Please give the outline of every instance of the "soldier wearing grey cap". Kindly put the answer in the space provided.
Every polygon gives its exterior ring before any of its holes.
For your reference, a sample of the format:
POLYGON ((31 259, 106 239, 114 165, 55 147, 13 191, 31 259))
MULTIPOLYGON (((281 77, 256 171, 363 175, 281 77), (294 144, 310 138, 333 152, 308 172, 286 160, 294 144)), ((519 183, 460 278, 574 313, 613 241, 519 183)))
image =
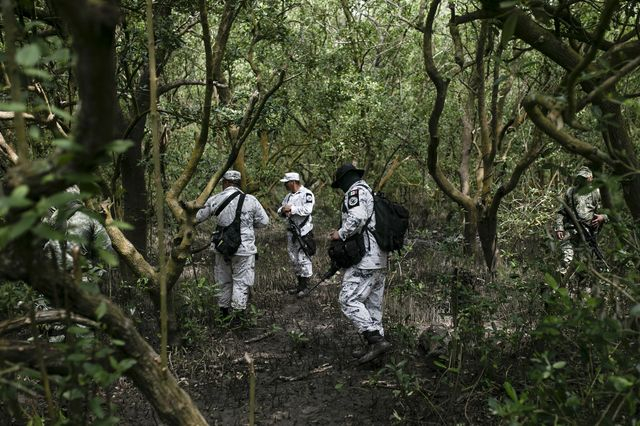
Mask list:
MULTIPOLYGON (((218 303, 223 319, 231 318, 234 325, 239 324, 240 317, 246 308, 250 288, 254 285, 256 248, 254 228, 266 227, 269 223, 269 219, 264 209, 255 197, 247 194, 242 205, 240 217, 240 226, 241 242, 238 249, 232 257, 226 257, 215 251, 214 278, 219 286, 218 303)), ((222 183, 223 191, 210 197, 205 203, 204 207, 196 213, 196 223, 201 223, 216 214, 216 210, 221 207, 227 198, 238 192, 243 194, 240 188, 241 175, 239 171, 229 170, 223 175, 222 183)), ((217 215, 217 224, 221 226, 228 226, 233 222, 240 197, 236 195, 217 215)))
POLYGON ((331 188, 339 188, 345 193, 341 209, 341 229, 331 231, 329 240, 345 240, 359 233, 364 233, 364 244, 366 251, 359 263, 345 269, 339 299, 342 312, 356 327, 368 344, 366 348, 356 350, 351 353, 361 363, 369 362, 391 348, 391 343, 385 339, 382 321, 382 310, 388 254, 380 248, 372 232, 375 228, 376 220, 373 193, 368 184, 363 180, 364 170, 358 169, 351 164, 344 164, 336 170, 335 178, 331 188))
POLYGON ((566 191, 562 205, 557 214, 555 228, 556 237, 560 242, 562 257, 561 266, 557 269, 561 275, 565 275, 574 257, 574 249, 580 242, 581 238, 577 226, 583 226, 587 233, 594 233, 587 236, 595 237, 602 224, 608 222, 608 215, 597 213, 601 206, 601 196, 598 188, 586 193, 582 189, 593 181, 593 174, 588 167, 584 166, 576 170, 574 185, 566 191), (579 222, 577 225, 572 216, 579 222))
POLYGON ((289 172, 280 180, 289 192, 284 198, 278 212, 279 216, 286 217, 290 221, 287 233, 287 248, 289 257, 292 264, 297 281, 296 286, 288 290, 289 294, 303 294, 308 287, 313 273, 311 257, 312 253, 307 253, 308 249, 303 248, 300 239, 313 239, 313 231, 312 213, 315 203, 314 193, 300 183, 299 173, 289 172))

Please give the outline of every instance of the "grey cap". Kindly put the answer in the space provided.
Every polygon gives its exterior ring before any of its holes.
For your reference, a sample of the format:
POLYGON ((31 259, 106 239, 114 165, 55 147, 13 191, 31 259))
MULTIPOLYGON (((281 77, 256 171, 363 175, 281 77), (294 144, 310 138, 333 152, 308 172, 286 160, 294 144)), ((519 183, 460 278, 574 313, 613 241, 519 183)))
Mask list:
POLYGON ((593 173, 592 172, 588 167, 584 166, 583 166, 576 171, 575 176, 577 177, 579 176, 588 179, 593 177, 593 173))
POLYGON ((239 171, 233 170, 229 170, 224 173, 223 178, 224 180, 233 181, 240 181, 241 179, 241 174, 239 171))

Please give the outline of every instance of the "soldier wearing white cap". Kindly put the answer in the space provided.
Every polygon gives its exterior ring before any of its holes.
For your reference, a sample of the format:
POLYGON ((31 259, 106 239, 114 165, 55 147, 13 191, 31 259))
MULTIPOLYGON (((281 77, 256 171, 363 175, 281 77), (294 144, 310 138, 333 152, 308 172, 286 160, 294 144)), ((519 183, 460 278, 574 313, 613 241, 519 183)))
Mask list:
MULTIPOLYGON (((218 303, 223 318, 228 318, 232 314, 232 320, 237 323, 240 315, 246 308, 250 287, 254 284, 256 247, 254 228, 266 227, 269 223, 269 219, 264 209, 254 196, 247 194, 243 202, 240 218, 241 244, 233 256, 225 256, 215 250, 214 278, 219 286, 218 303)), ((196 215, 196 223, 200 223, 212 216, 217 214, 217 224, 224 227, 230 225, 234 220, 240 196, 234 196, 236 193, 243 194, 240 188, 241 174, 234 170, 228 170, 223 176, 222 183, 223 191, 210 197, 196 215), (235 197, 217 213, 216 212, 225 202, 231 196, 235 197)))
POLYGON ((601 197, 598 187, 586 193, 581 189, 593 181, 593 175, 589 167, 582 167, 576 171, 574 185, 565 192, 564 201, 557 214, 555 228, 556 238, 561 241, 560 246, 563 258, 558 273, 565 275, 574 257, 574 246, 580 243, 581 236, 576 226, 583 226, 584 232, 593 233, 585 236, 595 238, 602 224, 609 221, 607 214, 597 214, 601 206, 601 197), (576 224, 572 216, 580 223, 576 224))
POLYGON ((301 184, 299 173, 289 172, 280 180, 289 192, 284 198, 278 212, 282 217, 286 217, 290 221, 287 233, 287 244, 288 254, 297 279, 297 285, 287 291, 291 294, 303 294, 308 287, 310 279, 313 273, 311 257, 312 253, 306 253, 300 240, 308 241, 313 239, 313 231, 312 213, 315 202, 314 193, 301 184))

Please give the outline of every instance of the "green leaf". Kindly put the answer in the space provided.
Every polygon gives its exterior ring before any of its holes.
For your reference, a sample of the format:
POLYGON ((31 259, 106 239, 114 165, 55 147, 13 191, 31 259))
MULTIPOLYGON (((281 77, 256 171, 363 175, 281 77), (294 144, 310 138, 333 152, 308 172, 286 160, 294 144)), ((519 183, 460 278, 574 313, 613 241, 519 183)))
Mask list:
POLYGON ((121 373, 127 370, 137 363, 137 361, 133 359, 129 358, 126 358, 119 362, 118 369, 121 373))
POLYGON ((551 366, 555 369, 561 369, 565 367, 567 363, 564 361, 560 361, 556 362, 551 366))
POLYGON ((89 405, 92 413, 98 418, 102 418, 106 415, 102 407, 103 402, 100 398, 94 397, 89 401, 89 405))
POLYGON ((15 59, 18 65, 25 67, 32 67, 39 61, 41 57, 41 53, 40 48, 37 44, 28 44, 18 49, 15 56, 15 59))
POLYGON ((640 304, 636 304, 631 310, 630 312, 631 316, 635 317, 639 317, 640 315, 640 304))
POLYGON ((89 333, 90 331, 89 329, 85 327, 75 326, 70 326, 67 331, 72 334, 77 335, 83 335, 89 333))
POLYGON ((19 237, 31 229, 34 223, 37 221, 38 217, 33 211, 29 211, 22 215, 20 219, 17 223, 11 224, 4 227, 0 228, 0 247, 15 239, 19 237))
POLYGON ((135 228, 130 224, 126 222, 115 220, 113 220, 110 224, 110 226, 113 226, 121 230, 131 230, 135 228))
POLYGON ((99 320, 101 320, 107 312, 107 305, 105 301, 101 301, 99 305, 96 309, 96 318, 99 320))
POLYGON ((65 237, 64 233, 57 230, 51 226, 45 223, 40 223, 32 229, 33 233, 43 239, 49 240, 62 241, 65 237))
POLYGON ((68 121, 72 121, 72 115, 67 112, 67 111, 57 107, 53 105, 50 106, 52 112, 58 117, 63 120, 68 121))
POLYGON ((63 398, 64 398, 68 400, 75 400, 80 399, 84 397, 84 393, 82 390, 78 388, 74 388, 67 391, 62 394, 63 398))
POLYGON ((508 396, 515 402, 517 402, 518 401, 517 394, 513 387, 512 386, 509 382, 505 382, 503 386, 508 396))
POLYGON ((67 361, 74 362, 80 362, 85 361, 87 360, 87 356, 85 354, 81 353, 73 353, 67 356, 67 361))
POLYGON ((79 152, 83 150, 83 147, 72 140, 70 139, 56 139, 52 141, 52 145, 53 145, 61 149, 75 152, 79 152))
POLYGON ((26 105, 23 103, 15 102, 3 103, 5 102, 0 102, 0 109, 4 111, 17 112, 26 112, 26 105))
POLYGON ((114 140, 114 141, 107 145, 107 151, 112 152, 117 154, 121 154, 125 152, 131 147, 133 146, 133 142, 129 140, 114 140))
POLYGON ((511 13, 503 24, 500 44, 504 47, 512 37, 514 35, 518 20, 518 16, 514 13, 511 13))
POLYGON ((609 382, 611 382, 616 390, 616 391, 621 392, 625 391, 633 385, 633 382, 630 381, 624 377, 618 376, 613 376, 609 377, 609 382))
POLYGON ((44 81, 49 81, 53 78, 51 74, 46 71, 36 68, 35 68, 29 67, 31 68, 26 68, 22 70, 25 75, 40 79, 44 81))

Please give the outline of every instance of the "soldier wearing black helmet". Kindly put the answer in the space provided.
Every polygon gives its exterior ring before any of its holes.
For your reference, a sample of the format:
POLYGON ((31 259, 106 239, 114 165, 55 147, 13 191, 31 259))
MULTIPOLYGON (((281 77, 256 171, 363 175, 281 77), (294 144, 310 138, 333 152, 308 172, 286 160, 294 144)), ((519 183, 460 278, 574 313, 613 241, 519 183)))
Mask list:
POLYGON ((364 170, 358 169, 353 164, 344 164, 337 169, 331 187, 340 189, 345 193, 341 209, 341 227, 330 232, 329 239, 335 241, 348 239, 362 232, 364 251, 361 260, 344 271, 339 300, 342 311, 357 328, 367 342, 367 347, 352 353, 362 363, 368 362, 390 349, 392 345, 385 339, 382 321, 382 310, 388 253, 380 249, 373 234, 376 222, 373 193, 368 184, 363 180, 364 170))

